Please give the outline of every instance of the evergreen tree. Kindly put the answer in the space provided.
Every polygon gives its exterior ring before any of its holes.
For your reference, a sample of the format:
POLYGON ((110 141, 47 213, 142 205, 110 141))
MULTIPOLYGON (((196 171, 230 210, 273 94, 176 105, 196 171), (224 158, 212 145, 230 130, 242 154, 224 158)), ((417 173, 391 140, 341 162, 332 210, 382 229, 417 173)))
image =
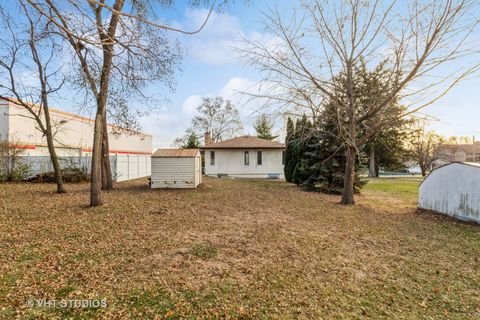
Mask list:
POLYGON ((181 146, 182 149, 196 149, 200 147, 200 142, 197 136, 194 132, 191 132, 186 138, 181 146))
POLYGON ((369 177, 378 177, 380 168, 382 168, 387 171, 401 170, 405 168, 405 159, 408 157, 406 147, 404 142, 407 138, 407 131, 406 129, 407 121, 399 121, 399 125, 388 130, 382 131, 375 137, 373 141, 366 145, 365 150, 368 158, 369 166, 369 177))
POLYGON ((256 137, 268 140, 272 140, 278 137, 279 136, 274 136, 272 133, 273 124, 268 120, 267 116, 262 114, 258 117, 257 118, 254 127, 256 131, 256 137))
MULTIPOLYGON (((340 194, 342 193, 344 182, 344 169, 346 161, 346 148, 339 136, 339 130, 336 121, 336 116, 333 116, 333 112, 336 112, 334 104, 328 104, 322 118, 318 119, 310 128, 310 135, 306 141, 306 145, 303 150, 302 159, 299 165, 303 167, 302 161, 306 163, 308 167, 308 173, 302 176, 303 179, 302 186, 327 193, 340 194)), ((355 187, 357 190, 364 184, 357 175, 355 182, 355 187)), ((357 158, 357 168, 361 166, 357 158)))
POLYGON ((293 169, 292 177, 292 181, 298 185, 302 184, 306 180, 308 179, 310 175, 309 160, 307 152, 309 148, 310 140, 312 136, 312 125, 305 114, 304 114, 301 119, 297 120, 295 131, 295 140, 294 147, 296 155, 296 161, 295 165, 293 169))
POLYGON ((292 182, 293 169, 295 165, 294 152, 293 144, 294 140, 294 134, 295 128, 292 119, 288 116, 287 123, 287 129, 285 141, 285 151, 284 172, 285 178, 287 182, 292 182))

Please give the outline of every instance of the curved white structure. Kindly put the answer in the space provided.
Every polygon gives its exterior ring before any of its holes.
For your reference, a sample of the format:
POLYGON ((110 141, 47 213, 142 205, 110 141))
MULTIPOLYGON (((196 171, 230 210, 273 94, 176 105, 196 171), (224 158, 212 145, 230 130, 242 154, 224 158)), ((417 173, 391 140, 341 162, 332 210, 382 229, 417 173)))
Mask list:
POLYGON ((419 207, 423 209, 433 210, 463 220, 475 221, 480 223, 480 164, 476 163, 458 162, 453 162, 433 170, 424 180, 420 185, 419 196, 419 207))

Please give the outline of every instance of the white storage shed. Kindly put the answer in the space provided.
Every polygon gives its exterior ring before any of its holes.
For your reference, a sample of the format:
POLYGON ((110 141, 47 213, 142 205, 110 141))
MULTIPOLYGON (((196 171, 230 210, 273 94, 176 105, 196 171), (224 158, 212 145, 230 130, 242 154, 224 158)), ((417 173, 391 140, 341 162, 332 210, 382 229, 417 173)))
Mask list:
POLYGON ((152 155, 151 164, 151 188, 195 188, 200 184, 202 179, 201 164, 201 155, 199 149, 159 149, 152 155))
POLYGON ((433 210, 456 218, 462 220, 468 220, 480 223, 480 164, 476 163, 460 162, 453 162, 434 169, 423 181, 420 186, 419 195, 419 207, 423 209, 433 210))

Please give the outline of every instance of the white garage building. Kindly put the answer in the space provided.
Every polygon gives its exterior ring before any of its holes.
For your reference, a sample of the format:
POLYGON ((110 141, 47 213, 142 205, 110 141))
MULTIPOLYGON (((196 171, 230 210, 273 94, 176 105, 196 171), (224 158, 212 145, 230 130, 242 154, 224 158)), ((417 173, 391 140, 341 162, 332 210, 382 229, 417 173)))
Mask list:
POLYGON ((463 220, 468 220, 480 223, 480 163, 458 162, 454 162, 435 169, 424 179, 420 186, 419 195, 419 207, 423 209, 433 210, 463 220))
POLYGON ((153 154, 151 163, 152 167, 151 172, 151 188, 195 188, 202 182, 201 163, 201 155, 199 149, 159 149, 153 154))
MULTIPOLYGON (((33 174, 53 170, 50 161, 46 140, 41 131, 37 128, 37 124, 28 111, 23 107, 4 100, 0 100, 0 142, 14 142, 17 146, 25 151, 23 155, 31 166, 33 174)), ((150 161, 152 150, 152 136, 144 133, 128 130, 112 125, 108 125, 110 150, 110 157, 112 165, 112 173, 116 181, 122 181, 150 175, 150 161)), ((61 110, 50 108, 52 124, 55 128, 55 148, 63 166, 70 165, 74 163, 83 167, 90 168, 90 162, 93 140, 94 120, 61 110)))

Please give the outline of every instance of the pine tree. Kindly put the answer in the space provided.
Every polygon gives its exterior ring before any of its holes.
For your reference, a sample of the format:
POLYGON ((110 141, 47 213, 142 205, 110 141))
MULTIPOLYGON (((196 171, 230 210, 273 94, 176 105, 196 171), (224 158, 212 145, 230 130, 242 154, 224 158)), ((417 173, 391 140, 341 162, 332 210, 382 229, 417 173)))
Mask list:
POLYGON ((279 136, 274 136, 272 133, 273 125, 268 119, 266 115, 260 115, 256 120, 254 127, 256 131, 256 137, 268 140, 272 140, 278 137, 279 136))
POLYGON ((310 171, 307 151, 308 151, 310 142, 309 141, 312 136, 312 125, 305 114, 304 114, 300 120, 298 120, 295 129, 295 144, 296 162, 293 170, 292 177, 292 181, 298 185, 300 185, 309 178, 311 173, 310 171))
POLYGON ((181 146, 182 149, 195 149, 200 147, 200 142, 197 136, 194 132, 191 132, 186 138, 181 146))
POLYGON ((287 129, 285 141, 285 153, 284 172, 285 178, 287 182, 292 182, 293 168, 295 164, 293 142, 294 144, 294 134, 295 128, 292 119, 288 116, 287 123, 287 129))
MULTIPOLYGON (((309 141, 309 151, 304 154, 308 159, 310 174, 309 178, 303 182, 303 185, 326 193, 341 194, 343 189, 344 181, 344 171, 346 160, 346 149, 339 136, 338 127, 336 121, 336 116, 332 115, 336 111, 333 104, 328 104, 322 118, 318 120, 313 129, 314 135, 309 141)), ((356 190, 362 187, 364 183, 357 174, 354 185, 356 190)), ((357 157, 357 169, 361 166, 357 157)))

